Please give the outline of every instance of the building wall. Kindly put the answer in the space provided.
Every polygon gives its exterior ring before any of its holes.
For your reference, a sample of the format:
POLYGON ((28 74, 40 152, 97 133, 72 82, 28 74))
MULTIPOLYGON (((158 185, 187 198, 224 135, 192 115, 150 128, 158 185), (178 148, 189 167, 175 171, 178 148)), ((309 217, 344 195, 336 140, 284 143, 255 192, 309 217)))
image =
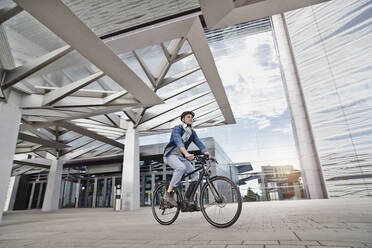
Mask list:
POLYGON ((325 3, 289 12, 285 14, 288 30, 311 123, 329 197, 360 197, 372 195, 372 91, 372 66, 371 62, 372 54, 372 33, 371 16, 372 2, 368 0, 335 0, 325 3))
MULTIPOLYGON (((102 164, 89 164, 85 161, 81 166, 86 166, 86 173, 83 174, 65 173, 62 179, 62 185, 60 195, 60 208, 81 207, 89 208, 94 207, 113 207, 113 194, 114 190, 113 186, 121 185, 121 172, 122 162, 111 160, 115 162, 102 162, 102 164), (75 202, 79 199, 78 203, 75 202)), ((140 180, 141 188, 140 193, 141 205, 151 205, 151 195, 154 188, 157 183, 164 179, 170 180, 174 171, 167 165, 163 179, 163 163, 162 154, 166 144, 154 144, 140 147, 140 180)), ((202 141, 212 155, 217 157, 219 164, 211 167, 212 176, 217 175, 227 176, 237 183, 238 175, 237 170, 232 164, 231 160, 222 149, 217 144, 213 138, 203 138, 202 141)), ((32 198, 31 195, 32 183, 41 183, 34 181, 38 174, 33 174, 33 177, 29 175, 22 176, 19 185, 14 208, 9 210, 18 210, 27 209, 31 198, 33 203, 30 205, 30 209, 41 208, 36 204, 39 193, 36 189, 32 198)), ((188 150, 192 152, 199 151, 195 145, 191 145, 188 150)), ((44 191, 47 183, 46 178, 43 182, 45 184, 44 191)), ((45 193, 41 193, 42 200, 45 193)), ((188 185, 185 181, 184 186, 188 185)), ((80 166, 76 163, 75 166, 80 166)))
POLYGON ((239 182, 238 172, 237 167, 236 167, 232 165, 232 161, 220 146, 216 143, 215 142, 214 156, 215 156, 218 163, 217 165, 216 163, 216 175, 227 176, 225 177, 231 178, 237 185, 239 182))

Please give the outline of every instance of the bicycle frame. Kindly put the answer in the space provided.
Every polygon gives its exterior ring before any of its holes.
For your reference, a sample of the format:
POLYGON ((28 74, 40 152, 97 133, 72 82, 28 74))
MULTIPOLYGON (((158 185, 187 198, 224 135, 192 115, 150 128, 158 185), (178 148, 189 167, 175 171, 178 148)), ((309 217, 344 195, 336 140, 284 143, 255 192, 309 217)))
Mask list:
MULTIPOLYGON (((204 176, 206 177, 206 180, 209 185, 211 185, 211 191, 217 202, 218 201, 221 199, 221 198, 218 192, 212 183, 210 183, 210 177, 209 179, 210 174, 205 165, 207 164, 205 162, 201 162, 202 166, 183 176, 181 180, 182 180, 188 177, 198 171, 202 170, 202 171, 197 182, 197 185, 199 186, 200 185, 202 181, 204 176)), ((196 192, 198 187, 196 187, 195 187, 191 193, 190 199, 194 199, 196 192)), ((181 200, 183 201, 184 200, 184 196, 182 193, 180 194, 182 198, 181 200)), ((182 188, 182 183, 181 185, 181 190, 182 188)))

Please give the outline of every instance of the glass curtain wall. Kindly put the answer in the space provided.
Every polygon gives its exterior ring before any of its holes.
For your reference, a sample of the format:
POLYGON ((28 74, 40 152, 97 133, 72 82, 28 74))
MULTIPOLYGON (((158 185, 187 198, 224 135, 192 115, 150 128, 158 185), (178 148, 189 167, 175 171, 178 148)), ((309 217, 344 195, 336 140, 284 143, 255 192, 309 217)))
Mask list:
POLYGON ((372 37, 371 14, 372 2, 367 0, 354 0, 348 1, 334 0, 325 3, 286 13, 285 16, 303 91, 321 163, 329 197, 360 197, 372 195, 372 77, 371 59, 372 55, 372 37))

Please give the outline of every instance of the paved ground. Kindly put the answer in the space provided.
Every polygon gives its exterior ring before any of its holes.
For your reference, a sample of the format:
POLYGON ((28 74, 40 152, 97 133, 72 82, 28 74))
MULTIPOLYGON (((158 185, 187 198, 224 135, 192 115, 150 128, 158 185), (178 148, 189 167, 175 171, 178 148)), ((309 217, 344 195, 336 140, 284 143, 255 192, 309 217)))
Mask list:
POLYGON ((104 248, 123 247, 217 247, 239 248, 244 247, 264 247, 268 248, 281 247, 301 248, 332 247, 372 247, 372 199, 361 199, 309 200, 295 201, 244 203, 242 215, 236 224, 226 229, 218 229, 211 226, 206 222, 200 212, 192 213, 181 213, 177 221, 172 226, 161 226, 153 219, 150 207, 131 212, 114 212, 110 209, 65 209, 52 213, 42 213, 37 210, 5 213, 0 228, 0 247, 14 248, 21 247, 100 247, 104 248))

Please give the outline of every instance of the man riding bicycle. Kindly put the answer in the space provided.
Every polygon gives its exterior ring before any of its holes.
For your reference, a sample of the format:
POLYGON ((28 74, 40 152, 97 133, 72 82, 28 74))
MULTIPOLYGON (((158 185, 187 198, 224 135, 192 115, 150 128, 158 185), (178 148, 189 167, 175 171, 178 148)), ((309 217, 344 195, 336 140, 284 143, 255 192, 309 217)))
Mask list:
MULTIPOLYGON (((165 148, 163 160, 167 164, 174 169, 173 175, 169 186, 164 198, 168 205, 175 207, 178 205, 174 197, 174 193, 173 189, 178 186, 183 175, 192 172, 195 168, 190 161, 194 159, 194 155, 189 153, 187 149, 193 141, 203 154, 208 155, 210 159, 213 159, 206 149, 205 145, 201 142, 196 133, 192 128, 192 124, 195 114, 191 111, 186 111, 181 114, 180 118, 183 123, 174 127, 169 142, 165 148)), ((194 188, 197 187, 197 181, 199 177, 199 172, 195 172, 190 177, 191 182, 185 194, 185 196, 190 206, 194 204, 193 199, 190 199, 194 188)), ((194 210, 200 210, 199 206, 194 206, 194 210)))

